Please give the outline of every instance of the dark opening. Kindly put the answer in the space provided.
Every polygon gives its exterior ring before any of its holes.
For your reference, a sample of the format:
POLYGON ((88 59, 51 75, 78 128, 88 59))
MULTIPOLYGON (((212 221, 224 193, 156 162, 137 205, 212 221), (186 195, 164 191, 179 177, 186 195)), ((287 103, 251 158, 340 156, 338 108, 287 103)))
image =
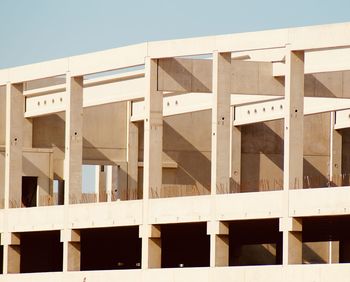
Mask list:
POLYGON ((44 231, 42 232, 26 232, 20 233, 20 251, 21 255, 20 264, 20 273, 43 272, 47 272, 62 271, 63 251, 63 243, 60 242, 60 231, 44 231))
POLYGON ((3 274, 3 247, 1 244, 0 249, 0 274, 3 274))
POLYGON ((37 205, 36 197, 37 193, 37 177, 27 176, 23 176, 22 179, 22 206, 27 207, 33 207, 37 205))
POLYGON ((80 230, 81 240, 81 270, 101 270, 124 269, 133 269, 141 267, 141 240, 139 237, 139 226, 131 226, 129 227, 97 228, 93 229, 84 229, 80 230))
POLYGON ((338 255, 340 263, 350 263, 350 216, 329 216, 327 217, 317 217, 303 218, 303 231, 302 235, 303 243, 303 259, 305 263, 327 263, 329 255, 329 242, 332 241, 339 244, 339 253, 331 255, 334 257, 338 255), (314 248, 310 248, 309 243, 321 242, 314 248))
POLYGON ((279 219, 265 219, 263 220, 245 220, 229 222, 229 266, 252 265, 267 265, 282 264, 282 232, 279 232, 279 219))
POLYGON ((187 223, 185 224, 171 224, 161 225, 161 230, 162 266, 163 268, 178 267, 205 267, 209 266, 210 260, 210 238, 207 233, 206 223, 187 223))

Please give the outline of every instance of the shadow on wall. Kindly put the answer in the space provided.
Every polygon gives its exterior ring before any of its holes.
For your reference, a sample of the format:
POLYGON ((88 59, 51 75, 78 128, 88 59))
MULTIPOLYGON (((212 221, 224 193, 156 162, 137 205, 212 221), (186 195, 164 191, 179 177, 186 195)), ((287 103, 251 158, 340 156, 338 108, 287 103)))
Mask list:
MULTIPOLYGON (((245 146, 242 150, 242 181, 240 192, 251 192, 277 190, 281 190, 283 187, 283 146, 284 140, 265 123, 260 123, 242 127, 242 148, 245 141, 245 146), (265 171, 264 175, 261 174, 261 167, 262 157, 266 157, 270 161, 278 168, 277 173, 271 176, 271 171, 265 171)), ((303 164, 304 177, 303 181, 303 188, 308 188, 329 187, 329 179, 304 157, 303 164)), ((298 186, 300 180, 295 180, 295 186, 298 186)))

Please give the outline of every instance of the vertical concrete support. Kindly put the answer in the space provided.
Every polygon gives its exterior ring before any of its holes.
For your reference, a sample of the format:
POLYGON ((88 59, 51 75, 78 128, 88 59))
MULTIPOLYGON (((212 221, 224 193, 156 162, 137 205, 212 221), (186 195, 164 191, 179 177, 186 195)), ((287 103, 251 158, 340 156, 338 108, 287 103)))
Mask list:
POLYGON ((241 179, 241 128, 236 126, 233 126, 233 117, 232 115, 231 130, 231 158, 230 165, 231 163, 230 188, 230 193, 239 193, 240 191, 241 179))
MULTIPOLYGON (((154 197, 159 197, 160 195, 162 183, 162 164, 163 132, 163 93, 157 90, 157 69, 158 61, 147 57, 145 60, 145 76, 146 80, 145 103, 144 136, 144 158, 143 181, 143 223, 142 230, 148 230, 148 209, 150 194, 154 197)), ((143 231, 142 234, 142 260, 141 265, 143 270, 144 269, 161 266, 160 258, 161 246, 157 240, 151 240, 152 236, 148 236, 147 232, 143 231)), ((154 228, 151 228, 152 234, 154 228)))
POLYGON ((329 172, 329 176, 330 186, 334 187, 335 186, 342 186, 342 136, 341 131, 335 130, 334 126, 335 124, 336 114, 335 112, 331 112, 331 117, 330 140, 330 153, 329 172))
POLYGON ((69 271, 79 271, 80 269, 80 261, 81 263, 80 256, 80 231, 78 230, 72 230, 64 229, 66 230, 61 230, 61 242, 63 242, 63 270, 64 272, 69 271))
POLYGON ((225 266, 229 266, 229 227, 228 223, 216 221, 212 221, 207 223, 207 234, 210 235, 210 267, 225 266))
POLYGON ((302 264, 302 223, 301 219, 291 218, 280 218, 279 227, 280 232, 283 232, 283 256, 282 261, 283 265, 294 264, 302 264))
POLYGON ((82 129, 83 117, 83 77, 71 77, 69 72, 66 73, 66 117, 65 140, 65 161, 64 166, 65 188, 65 204, 79 202, 81 197, 82 181, 82 157, 83 135, 82 129))
POLYGON ((154 197, 158 197, 160 196, 162 181, 162 170, 163 126, 163 93, 157 90, 157 60, 154 59, 146 58, 145 67, 147 88, 145 94, 145 109, 144 132, 144 169, 143 184, 144 199, 148 199, 148 196, 154 197))
POLYGON ((11 273, 20 273, 20 234, 18 233, 2 233, 1 236, 1 243, 3 246, 3 272, 4 274, 11 273))
POLYGON ((304 52, 300 51, 296 52, 292 51, 287 51, 286 58, 285 92, 285 107, 284 130, 284 190, 303 188, 303 136, 304 102, 304 52))
POLYGON ((106 166, 106 173, 107 178, 106 179, 107 199, 108 202, 113 201, 120 199, 120 195, 119 178, 119 171, 120 169, 118 164, 118 166, 114 165, 110 165, 106 166))
POLYGON ((31 118, 24 118, 23 131, 24 132, 23 137, 23 147, 28 148, 32 148, 33 129, 33 119, 31 118))
POLYGON ((127 163, 128 167, 127 172, 128 172, 127 187, 127 199, 132 200, 137 199, 138 193, 138 145, 139 147, 138 140, 138 124, 130 121, 132 113, 132 103, 130 100, 128 103, 128 122, 127 133, 128 131, 127 140, 127 163))
MULTIPOLYGON (((147 268, 161 268, 161 229, 159 225, 141 225, 140 227, 139 234, 142 239, 142 241, 147 241, 148 249, 147 257, 147 261, 142 260, 142 265, 147 265, 147 268)), ((146 268, 142 266, 143 270, 144 269, 146 268)), ((144 255, 142 252, 142 256, 144 255)))
POLYGON ((6 126, 5 133, 6 137, 5 162, 5 181, 4 206, 5 208, 14 207, 21 207, 22 164, 23 142, 23 131, 24 111, 24 107, 23 84, 14 84, 8 83, 6 87, 6 126))
POLYGON ((286 60, 285 91, 285 99, 284 138, 284 182, 283 221, 288 222, 293 222, 292 227, 282 227, 281 230, 283 233, 283 265, 302 263, 302 251, 301 230, 295 230, 294 225, 295 219, 289 217, 289 189, 303 189, 303 132, 304 100, 304 52, 300 51, 296 52, 292 51, 287 47, 286 60))
POLYGON ((107 200, 106 181, 106 175, 105 166, 101 165, 96 165, 95 168, 95 191, 97 198, 97 202, 106 202, 107 200))
POLYGON ((220 53, 216 51, 213 54, 213 66, 212 89, 213 93, 212 122, 212 141, 211 148, 212 146, 211 163, 211 194, 213 195, 219 193, 228 193, 230 186, 229 180, 230 170, 230 129, 231 131, 230 122, 230 91, 231 61, 231 53, 220 53))

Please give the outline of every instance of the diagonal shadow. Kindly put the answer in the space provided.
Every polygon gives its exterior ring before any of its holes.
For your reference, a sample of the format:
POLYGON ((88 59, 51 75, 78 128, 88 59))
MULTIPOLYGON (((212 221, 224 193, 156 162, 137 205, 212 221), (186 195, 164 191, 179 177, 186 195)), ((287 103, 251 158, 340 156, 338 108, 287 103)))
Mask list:
MULTIPOLYGON (((283 146, 284 140, 270 128, 270 127, 263 123, 255 124, 256 129, 254 133, 255 136, 257 131, 260 136, 254 140, 263 140, 258 142, 253 142, 250 146, 250 151, 254 147, 255 151, 254 154, 256 158, 253 163, 249 163, 249 167, 254 175, 249 179, 242 179, 242 185, 241 189, 245 192, 259 191, 264 190, 270 190, 270 187, 265 187, 261 189, 264 184, 261 180, 260 169, 260 154, 264 154, 271 161, 283 172, 283 146), (271 142, 276 145, 271 146, 271 142), (256 156, 258 152, 259 156, 256 156)), ((327 177, 305 158, 303 160, 303 170, 304 172, 303 187, 311 188, 328 187, 329 181, 327 177)), ((283 189, 283 181, 277 178, 277 186, 274 182, 274 189, 279 190, 283 189)), ((245 132, 243 128, 243 132, 245 132)))

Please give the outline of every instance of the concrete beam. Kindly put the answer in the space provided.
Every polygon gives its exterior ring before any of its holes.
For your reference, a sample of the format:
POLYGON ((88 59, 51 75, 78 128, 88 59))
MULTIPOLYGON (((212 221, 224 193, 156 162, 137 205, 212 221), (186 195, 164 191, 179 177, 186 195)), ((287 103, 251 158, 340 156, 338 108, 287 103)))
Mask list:
MULTIPOLYGON (((208 93, 212 92, 212 76, 213 60, 204 59, 171 58, 159 59, 158 76, 158 90, 162 91, 208 93)), ((231 81, 229 89, 230 93, 258 95, 283 95, 283 80, 272 77, 272 63, 268 62, 263 62, 245 61, 232 59, 232 63, 227 69, 231 81)))

